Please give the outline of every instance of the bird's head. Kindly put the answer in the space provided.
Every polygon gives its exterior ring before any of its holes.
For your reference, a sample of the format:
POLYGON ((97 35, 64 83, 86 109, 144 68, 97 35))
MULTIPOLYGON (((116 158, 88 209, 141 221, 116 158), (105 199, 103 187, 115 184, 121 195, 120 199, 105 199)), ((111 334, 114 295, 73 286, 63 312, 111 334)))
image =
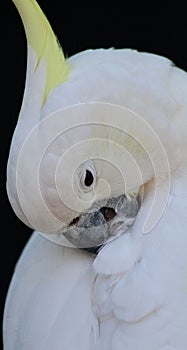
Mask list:
MULTIPOLYGON (((7 190, 10 202, 17 216, 27 225, 40 232, 50 239, 60 244, 69 244, 77 247, 86 248, 102 245, 125 231, 135 220, 141 203, 144 186, 154 179, 160 177, 160 169, 162 177, 168 177, 168 161, 164 150, 167 144, 162 145, 162 129, 158 139, 158 117, 162 117, 164 131, 169 126, 165 115, 171 107, 169 95, 163 100, 159 99, 165 87, 160 84, 157 74, 169 63, 165 59, 129 50, 89 50, 66 59, 47 20, 35 0, 13 0, 22 18, 26 33, 28 45, 28 59, 26 83, 22 107, 12 142, 8 164, 7 190)), ((150 225, 154 223, 154 219, 150 218, 150 225)))

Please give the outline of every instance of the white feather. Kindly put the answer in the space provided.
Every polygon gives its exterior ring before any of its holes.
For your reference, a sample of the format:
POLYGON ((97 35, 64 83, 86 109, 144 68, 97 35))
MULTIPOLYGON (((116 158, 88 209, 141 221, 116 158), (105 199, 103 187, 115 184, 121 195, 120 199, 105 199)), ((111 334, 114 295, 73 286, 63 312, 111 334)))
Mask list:
POLYGON ((187 197, 171 194, 168 203, 166 210, 154 230, 147 235, 143 235, 141 231, 141 221, 150 205, 150 199, 148 195, 144 202, 144 208, 140 212, 133 228, 132 237, 134 241, 134 249, 139 241, 139 248, 136 263, 132 266, 130 254, 126 254, 126 247, 123 243, 122 237, 118 238, 113 245, 112 255, 107 246, 99 255, 94 263, 95 267, 99 266, 99 273, 96 280, 94 293, 95 297, 95 308, 97 316, 100 321, 100 328, 99 349, 108 349, 115 350, 128 349, 163 350, 167 349, 178 350, 185 350, 187 343, 186 321, 187 317, 187 239, 186 231, 187 223, 187 208, 186 203, 187 197), (124 248, 124 257, 129 258, 129 268, 127 271, 127 264, 124 258, 124 273, 121 268, 122 252, 124 248), (114 269, 119 265, 119 272, 113 274, 114 269), (110 264, 110 256, 113 266, 109 275, 110 264), (109 263, 106 276, 105 271, 107 260, 109 263), (101 272, 102 258, 104 268, 101 272), (96 264, 98 259, 99 265, 96 264), (107 258, 107 251, 109 254, 107 258))
POLYGON ((4 318, 4 348, 7 350, 19 349, 36 350, 52 349, 57 350, 70 350, 78 348, 82 350, 94 349, 97 337, 98 322, 92 311, 91 299, 92 288, 94 277, 91 267, 93 259, 87 254, 76 249, 66 248, 52 243, 45 239, 38 233, 34 233, 26 247, 17 265, 13 280, 12 280, 6 303, 4 318))

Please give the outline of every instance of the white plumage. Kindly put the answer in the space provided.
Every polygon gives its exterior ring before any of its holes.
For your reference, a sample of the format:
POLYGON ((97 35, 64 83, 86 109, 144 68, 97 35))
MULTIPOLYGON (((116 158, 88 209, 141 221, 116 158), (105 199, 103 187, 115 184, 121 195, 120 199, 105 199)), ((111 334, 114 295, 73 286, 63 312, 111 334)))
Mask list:
POLYGON ((155 55, 128 50, 88 50, 68 59, 70 70, 67 81, 52 87, 46 102, 42 105, 46 76, 46 60, 42 60, 35 71, 36 57, 32 45, 28 48, 29 58, 26 89, 21 113, 11 148, 8 169, 8 192, 11 203, 16 213, 25 223, 42 232, 34 232, 17 265, 7 297, 4 318, 4 350, 143 350, 186 350, 187 346, 187 159, 186 153, 187 113, 187 74, 173 66, 169 60, 155 55), (124 232, 124 225, 112 233, 117 238, 104 242, 97 256, 76 248, 61 234, 60 227, 70 228, 74 219, 78 219, 97 204, 98 213, 105 206, 107 196, 111 198, 124 194, 123 182, 115 168, 110 165, 112 161, 123 172, 126 182, 126 193, 137 190, 144 184, 143 198, 134 223, 124 232), (74 192, 69 191, 69 179, 80 164, 92 165, 92 160, 98 177, 91 192, 77 188, 81 167, 75 171, 74 192), (72 120, 81 125, 80 129, 72 130, 66 134, 61 133, 50 145, 49 149, 44 147, 52 135, 66 129, 72 120), (140 181, 133 163, 123 151, 122 146, 131 154, 142 176, 140 181), (40 121, 46 121, 49 115, 49 122, 44 129, 36 127, 32 137, 33 127, 40 121), (152 209, 149 231, 144 233, 144 225, 152 209), (127 120, 139 115, 132 124, 126 125, 127 120), (66 151, 75 144, 75 148, 69 157, 66 151), (39 177, 34 173, 41 159, 39 177), (124 130, 135 136, 130 141, 124 130), (122 131, 112 127, 120 122, 122 131), (64 195, 67 206, 62 203, 60 195, 64 195), (36 190, 39 178, 41 192, 36 190), (123 109, 124 120, 120 114, 123 109), (25 160, 29 156, 29 165, 25 160), (100 126, 107 123, 107 127, 100 126))

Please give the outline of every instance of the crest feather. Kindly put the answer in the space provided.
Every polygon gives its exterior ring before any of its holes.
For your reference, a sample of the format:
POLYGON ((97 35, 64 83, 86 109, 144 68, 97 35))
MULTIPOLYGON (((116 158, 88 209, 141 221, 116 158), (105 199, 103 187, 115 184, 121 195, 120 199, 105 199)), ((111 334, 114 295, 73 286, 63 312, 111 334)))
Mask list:
POLYGON ((28 43, 36 53, 37 59, 36 69, 43 57, 46 61, 46 81, 43 102, 43 104, 46 100, 50 91, 55 87, 59 85, 64 81, 68 80, 69 72, 69 66, 65 58, 61 47, 47 19, 43 13, 39 6, 35 0, 13 0, 13 2, 17 8, 23 22, 25 30, 28 43))

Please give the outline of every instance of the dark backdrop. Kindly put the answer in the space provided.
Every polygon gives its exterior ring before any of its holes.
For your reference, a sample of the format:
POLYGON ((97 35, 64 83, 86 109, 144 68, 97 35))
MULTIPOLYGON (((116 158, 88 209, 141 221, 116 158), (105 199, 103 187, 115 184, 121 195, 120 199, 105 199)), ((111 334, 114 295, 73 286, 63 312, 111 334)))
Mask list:
MULTIPOLYGON (((162 55, 167 57, 180 67, 187 70, 187 21, 182 17, 186 10, 180 7, 180 2, 173 8, 164 3, 165 8, 150 2, 152 8, 145 6, 141 1, 139 7, 134 1, 131 6, 124 2, 117 3, 113 2, 109 4, 89 2, 84 6, 80 1, 78 5, 65 1, 66 7, 62 7, 64 3, 57 0, 50 1, 40 0, 39 3, 49 20, 60 41, 66 55, 68 56, 88 48, 107 48, 111 47, 120 48, 132 48, 162 55)), ((26 40, 21 21, 15 8, 10 0, 2 0, 0 12, 0 40, 1 102, 0 152, 1 162, 0 191, 1 237, 1 263, 0 284, 1 318, 2 316, 6 293, 16 262, 23 248, 32 231, 24 226, 13 213, 7 198, 5 185, 6 181, 6 167, 10 143, 20 109, 24 87, 26 62, 26 40)))

